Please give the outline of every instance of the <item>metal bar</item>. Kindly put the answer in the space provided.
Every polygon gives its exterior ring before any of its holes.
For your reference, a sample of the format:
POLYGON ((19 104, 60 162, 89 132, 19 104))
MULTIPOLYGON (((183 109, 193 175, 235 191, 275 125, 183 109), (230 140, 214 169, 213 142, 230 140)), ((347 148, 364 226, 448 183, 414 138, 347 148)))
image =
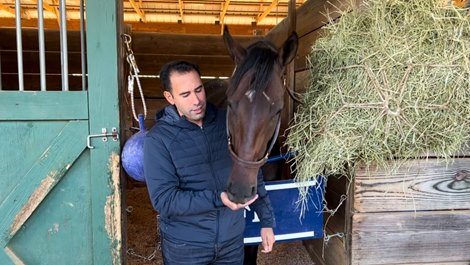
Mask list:
POLYGON ((87 83, 86 80, 86 52, 85 37, 86 37, 85 33, 84 12, 84 1, 80 0, 80 30, 81 50, 81 64, 82 84, 82 90, 86 90, 87 83))
POLYGON ((45 42, 44 33, 44 19, 43 4, 43 0, 38 0, 37 4, 38 14, 38 39, 39 43, 40 75, 40 87, 41 91, 46 91, 46 74, 45 53, 45 45, 44 40, 45 42))
POLYGON ((62 91, 68 91, 69 89, 68 78, 68 61, 67 38, 67 32, 66 9, 66 5, 65 0, 60 0, 59 6, 60 18, 60 33, 61 55, 61 61, 62 87, 62 91))
POLYGON ((24 91, 24 87, 23 66, 23 53, 22 42, 21 21, 21 2, 20 0, 16 0, 15 3, 15 8, 16 28, 16 32, 17 50, 18 72, 18 77, 19 91, 24 91))

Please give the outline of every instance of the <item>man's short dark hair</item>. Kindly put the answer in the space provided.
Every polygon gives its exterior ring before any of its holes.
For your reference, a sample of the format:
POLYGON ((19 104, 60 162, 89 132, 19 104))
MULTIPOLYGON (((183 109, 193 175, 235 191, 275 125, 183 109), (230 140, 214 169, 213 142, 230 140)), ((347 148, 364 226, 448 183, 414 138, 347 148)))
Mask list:
POLYGON ((198 65, 192 63, 188 61, 180 60, 175 60, 177 61, 172 61, 164 65, 161 70, 159 74, 160 76, 160 80, 164 90, 170 92, 171 92, 172 89, 170 79, 170 75, 174 72, 183 73, 187 73, 192 71, 196 71, 200 77, 200 71, 198 65))

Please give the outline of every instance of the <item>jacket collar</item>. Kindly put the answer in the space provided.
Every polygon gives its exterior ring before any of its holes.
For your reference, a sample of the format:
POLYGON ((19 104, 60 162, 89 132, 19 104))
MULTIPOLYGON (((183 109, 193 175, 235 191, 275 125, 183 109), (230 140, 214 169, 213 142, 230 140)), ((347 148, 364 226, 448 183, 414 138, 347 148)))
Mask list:
MULTIPOLYGON (((176 126, 183 128, 200 128, 197 125, 187 120, 185 116, 180 116, 175 106, 173 105, 168 105, 163 109, 156 114, 156 121, 163 121, 176 126)), ((203 127, 213 122, 217 114, 217 110, 215 106, 208 102, 207 101, 205 115, 203 121, 203 127)))

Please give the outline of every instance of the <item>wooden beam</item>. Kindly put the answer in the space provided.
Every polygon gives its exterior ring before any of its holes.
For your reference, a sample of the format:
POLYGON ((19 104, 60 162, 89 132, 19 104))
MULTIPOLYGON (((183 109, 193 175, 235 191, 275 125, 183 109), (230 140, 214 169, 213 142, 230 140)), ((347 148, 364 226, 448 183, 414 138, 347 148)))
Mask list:
MULTIPOLYGON (((225 57, 229 60, 229 56, 223 40, 220 36, 214 35, 186 34, 173 34, 149 32, 132 32, 134 54, 137 56, 155 55, 164 56, 168 55, 181 56, 201 56, 203 57, 208 55, 225 57)), ((239 43, 245 47, 254 42, 262 39, 262 36, 233 36, 239 43)), ((14 30, 6 37, 1 39, 5 40, 14 39, 14 30)), ((14 44, 10 44, 10 47, 14 48, 14 44)), ((0 30, 0 34, 4 31, 0 30)))
POLYGON ((220 33, 221 35, 223 34, 224 24, 225 24, 224 21, 225 15, 227 11, 228 7, 230 3, 230 0, 225 0, 225 2, 223 4, 221 12, 219 18, 219 22, 221 26, 220 29, 221 29, 220 33))
POLYGON ((146 22, 145 14, 144 12, 135 1, 136 0, 129 0, 129 2, 142 21, 142 22, 146 22))
MULTIPOLYGON (((58 12, 58 9, 54 7, 53 7, 46 2, 43 1, 43 9, 47 10, 48 11, 56 14, 57 16, 58 12)), ((32 0, 33 3, 37 5, 38 3, 38 1, 36 0, 32 0)))
POLYGON ((277 6, 279 1, 277 0, 273 0, 271 4, 262 14, 258 16, 256 22, 258 23, 262 21, 272 10, 273 8, 277 6))
MULTIPOLYGON (((136 22, 127 22, 125 23, 131 26, 133 32, 151 32, 170 33, 193 34, 209 34, 220 35, 220 25, 212 24, 196 24, 184 23, 180 24, 174 23, 158 23, 148 22, 144 23, 136 22)), ((253 30, 257 29, 264 32, 271 30, 275 26, 269 25, 258 25, 254 27, 251 25, 231 25, 230 28, 231 35, 242 35, 249 36, 253 35, 253 30)), ((0 27, 11 28, 15 27, 15 18, 0 18, 0 27)), ((80 21, 77 19, 71 19, 67 24, 67 30, 80 30, 80 21)), ((59 29, 57 22, 53 19, 44 19, 44 27, 47 29, 59 29)), ((31 20, 22 19, 22 26, 25 27, 37 28, 37 19, 32 18, 31 20)))
POLYGON ((56 0, 52 0, 52 3, 57 7, 53 8, 52 12, 55 14, 57 22, 58 27, 60 28, 60 14, 58 8, 58 2, 57 4, 56 0))
POLYGON ((178 0, 178 4, 180 16, 180 19, 183 20, 183 0, 178 0))
POLYGON ((220 17, 219 19, 221 24, 223 23, 224 19, 230 3, 230 0, 225 0, 225 3, 224 1, 223 6, 221 12, 220 17))
MULTIPOLYGON (((8 6, 4 4, 0 3, 0 9, 1 11, 5 11, 13 15, 16 15, 16 11, 15 9, 8 6)), ((23 18, 30 20, 30 16, 23 10, 21 11, 23 18)))
POLYGON ((5 11, 13 15, 17 14, 15 13, 15 9, 12 8, 1 3, 0 4, 0 9, 1 11, 5 11))
MULTIPOLYGON (((56 16, 57 21, 59 26, 60 26, 60 16, 59 12, 58 7, 54 7, 50 5, 46 2, 43 1, 43 8, 48 11, 54 13, 56 16)), ((33 2, 37 4, 37 0, 33 0, 33 2)))

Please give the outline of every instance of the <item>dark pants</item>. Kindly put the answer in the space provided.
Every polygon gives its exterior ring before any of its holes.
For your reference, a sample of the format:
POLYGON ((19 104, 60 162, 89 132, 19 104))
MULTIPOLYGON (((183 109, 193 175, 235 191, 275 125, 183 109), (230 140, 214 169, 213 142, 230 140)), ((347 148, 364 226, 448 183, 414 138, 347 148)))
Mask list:
POLYGON ((243 238, 242 236, 225 244, 211 247, 205 247, 193 246, 185 242, 175 242, 167 240, 163 235, 161 244, 163 259, 165 265, 242 265, 244 258, 244 249, 243 238))

